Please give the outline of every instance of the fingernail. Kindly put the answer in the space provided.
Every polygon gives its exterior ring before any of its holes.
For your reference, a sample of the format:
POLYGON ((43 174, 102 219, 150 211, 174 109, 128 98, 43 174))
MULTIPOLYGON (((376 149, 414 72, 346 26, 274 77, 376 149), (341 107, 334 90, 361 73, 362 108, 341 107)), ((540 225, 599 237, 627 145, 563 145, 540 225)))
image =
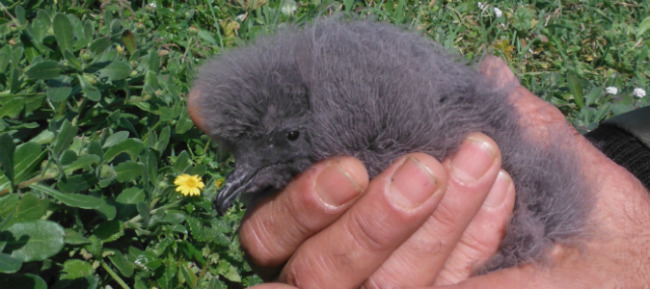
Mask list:
POLYGON ((513 182, 511 178, 508 174, 501 170, 498 175, 485 201, 484 200, 484 205, 486 208, 493 209, 499 208, 504 202, 506 195, 512 190, 514 190, 514 186, 513 182))
POLYGON ((424 202, 437 191, 437 180, 431 169, 414 157, 408 157, 398 169, 391 178, 390 191, 393 202, 399 206, 408 209, 412 209, 416 208, 424 202))
POLYGON ((459 149, 457 154, 452 157, 451 162, 451 175, 463 183, 473 183, 479 180, 483 176, 496 160, 497 153, 491 144, 482 139, 470 135, 464 140, 459 149))
POLYGON ((335 206, 340 206, 348 202, 360 194, 361 188, 352 177, 352 176, 335 164, 331 164, 318 175, 316 182, 316 190, 321 200, 330 205, 335 206))

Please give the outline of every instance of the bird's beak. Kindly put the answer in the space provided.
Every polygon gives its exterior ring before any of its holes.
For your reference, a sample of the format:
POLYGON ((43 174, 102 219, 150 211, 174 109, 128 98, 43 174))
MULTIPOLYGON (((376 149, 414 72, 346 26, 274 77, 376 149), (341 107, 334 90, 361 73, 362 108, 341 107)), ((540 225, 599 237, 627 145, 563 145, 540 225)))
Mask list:
POLYGON ((219 193, 215 202, 216 208, 219 214, 222 215, 229 209, 237 198, 239 196, 246 191, 258 171, 246 166, 239 166, 225 178, 225 183, 226 183, 219 193))

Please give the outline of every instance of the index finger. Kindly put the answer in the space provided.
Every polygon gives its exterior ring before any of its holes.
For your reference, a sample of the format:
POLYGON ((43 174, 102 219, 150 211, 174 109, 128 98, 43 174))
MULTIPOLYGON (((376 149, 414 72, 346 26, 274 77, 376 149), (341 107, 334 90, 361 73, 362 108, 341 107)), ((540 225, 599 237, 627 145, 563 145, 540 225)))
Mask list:
MULTIPOLYGON (((316 164, 292 181, 283 191, 264 201, 250 211, 242 223, 240 231, 240 238, 242 247, 246 252, 252 265, 258 269, 273 269, 282 265, 307 238, 320 231, 339 218, 364 190, 368 185, 368 175, 364 166, 359 160, 351 157, 336 157, 316 164)), ((267 279, 274 276, 261 276, 267 279)))

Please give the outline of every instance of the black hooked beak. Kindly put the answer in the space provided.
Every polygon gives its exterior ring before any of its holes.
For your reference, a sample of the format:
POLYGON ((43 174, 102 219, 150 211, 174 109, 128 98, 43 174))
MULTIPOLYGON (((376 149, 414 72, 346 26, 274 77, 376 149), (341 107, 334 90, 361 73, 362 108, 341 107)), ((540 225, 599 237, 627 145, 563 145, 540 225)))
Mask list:
POLYGON ((248 189, 248 188, 258 171, 245 165, 241 167, 236 167, 236 169, 226 176, 225 183, 226 183, 219 193, 215 201, 215 205, 219 215, 223 215, 232 205, 237 198, 248 189))

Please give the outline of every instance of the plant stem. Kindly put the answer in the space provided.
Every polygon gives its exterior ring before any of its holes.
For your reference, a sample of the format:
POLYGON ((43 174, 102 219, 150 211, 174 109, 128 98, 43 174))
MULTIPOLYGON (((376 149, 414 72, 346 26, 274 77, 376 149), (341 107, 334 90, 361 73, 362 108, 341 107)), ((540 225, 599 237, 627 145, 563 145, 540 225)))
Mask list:
POLYGON ((6 6, 0 2, 0 9, 1 7, 3 11, 4 9, 5 14, 8 16, 14 21, 18 23, 20 22, 11 14, 6 6))
MULTIPOLYGON (((55 175, 46 175, 44 176, 35 177, 33 178, 25 181, 21 183, 16 186, 16 189, 21 189, 30 185, 34 183, 55 178, 57 176, 55 175)), ((4 196, 10 192, 10 187, 6 189, 0 190, 0 197, 4 196)))
POLYGON ((121 279, 117 273, 113 270, 102 260, 100 260, 101 265, 108 273, 122 288, 126 289, 130 289, 130 287, 121 279))

